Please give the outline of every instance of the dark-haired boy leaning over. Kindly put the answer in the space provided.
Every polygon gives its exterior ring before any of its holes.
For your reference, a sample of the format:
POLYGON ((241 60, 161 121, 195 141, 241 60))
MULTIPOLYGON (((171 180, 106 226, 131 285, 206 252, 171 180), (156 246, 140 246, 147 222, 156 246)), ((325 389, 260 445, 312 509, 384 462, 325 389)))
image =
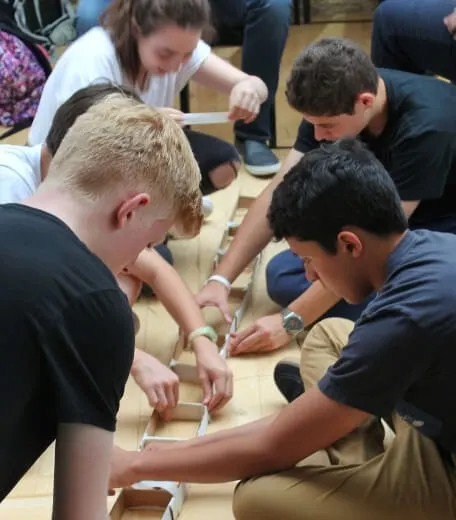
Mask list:
POLYGON ((111 485, 120 486, 146 479, 212 483, 244 479, 234 494, 234 514, 237 520, 448 520, 456 518, 456 415, 449 399, 455 395, 456 331, 456 236, 424 230, 407 230, 407 218, 393 182, 379 161, 356 140, 345 140, 312 151, 293 167, 273 194, 268 220, 276 238, 286 238, 293 252, 303 260, 309 281, 317 281, 351 304, 362 302, 372 291, 379 292, 355 326, 348 320, 334 318, 321 321, 309 333, 302 348, 301 371, 307 391, 274 416, 190 441, 168 445, 153 445, 142 453, 116 450, 111 473, 111 485), (397 434, 385 452, 383 445, 383 430, 379 417, 387 418, 397 434))
MULTIPOLYGON (((227 253, 215 272, 232 282, 248 263, 273 237, 266 216, 273 192, 285 174, 303 155, 324 142, 357 135, 364 141, 390 174, 398 190, 411 229, 423 228, 456 233, 456 87, 436 79, 394 70, 376 69, 368 55, 354 43, 345 39, 325 38, 305 48, 295 61, 287 85, 288 103, 304 117, 295 144, 288 156, 281 171, 251 207, 227 253)), ((269 295, 287 311, 260 318, 255 324, 241 332, 232 342, 233 353, 267 350, 286 345, 292 336, 323 317, 343 317, 356 321, 367 304, 349 305, 318 283, 311 284, 306 278, 301 260, 289 250, 273 258, 266 269, 269 295)), ((226 309, 227 290, 219 281, 210 281, 197 296, 200 305, 212 304, 226 309)), ((290 400, 296 395, 295 389, 287 388, 286 377, 278 376, 278 384, 290 400)), ((291 385, 299 374, 298 369, 289 379, 291 385)))

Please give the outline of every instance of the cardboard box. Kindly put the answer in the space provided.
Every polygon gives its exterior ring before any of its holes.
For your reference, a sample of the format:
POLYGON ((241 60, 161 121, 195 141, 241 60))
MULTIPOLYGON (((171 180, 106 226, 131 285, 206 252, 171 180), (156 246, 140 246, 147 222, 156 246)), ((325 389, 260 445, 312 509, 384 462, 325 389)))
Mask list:
POLYGON ((184 485, 177 483, 160 483, 156 482, 153 487, 140 489, 132 487, 126 488, 122 490, 110 513, 110 520, 176 520, 180 513, 187 493, 184 485))
POLYGON ((140 446, 141 451, 148 444, 152 442, 165 442, 181 440, 186 440, 206 434, 209 421, 209 417, 207 407, 198 403, 191 403, 183 402, 178 404, 174 411, 171 421, 165 423, 157 412, 153 413, 151 418, 147 425, 140 446), (177 436, 174 432, 177 430, 186 432, 177 436))

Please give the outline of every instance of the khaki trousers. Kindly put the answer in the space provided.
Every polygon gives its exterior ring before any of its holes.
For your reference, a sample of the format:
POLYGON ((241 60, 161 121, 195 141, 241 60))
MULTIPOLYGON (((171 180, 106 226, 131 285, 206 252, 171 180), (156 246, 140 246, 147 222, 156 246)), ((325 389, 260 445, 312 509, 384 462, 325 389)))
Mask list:
MULTIPOLYGON (((252 478, 240 483, 235 491, 233 509, 237 520, 435 520, 456 520, 456 470, 450 462, 443 460, 434 442, 424 437, 396 415, 393 419, 395 435, 388 447, 384 449, 384 431, 381 423, 375 417, 325 451, 313 455, 292 469, 275 474, 252 478)), ((353 323, 345 319, 331 318, 316 324, 306 338, 302 348, 301 363, 301 374, 306 388, 313 387, 339 356, 353 327, 353 323)))

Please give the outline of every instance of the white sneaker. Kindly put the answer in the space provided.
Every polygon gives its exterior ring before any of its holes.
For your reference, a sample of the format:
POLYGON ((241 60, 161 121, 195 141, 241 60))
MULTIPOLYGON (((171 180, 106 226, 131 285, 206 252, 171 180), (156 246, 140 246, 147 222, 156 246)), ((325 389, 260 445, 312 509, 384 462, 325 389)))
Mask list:
POLYGON ((208 197, 203 195, 202 199, 202 203, 201 212, 204 218, 205 218, 209 217, 212 213, 214 209, 214 206, 212 200, 208 197))

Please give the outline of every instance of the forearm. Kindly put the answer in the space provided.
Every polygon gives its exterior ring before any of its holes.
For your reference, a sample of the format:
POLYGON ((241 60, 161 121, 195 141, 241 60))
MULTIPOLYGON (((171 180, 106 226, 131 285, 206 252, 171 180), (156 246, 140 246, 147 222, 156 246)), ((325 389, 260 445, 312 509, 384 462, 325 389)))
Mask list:
POLYGON ((231 282, 235 280, 250 261, 264 249, 271 239, 273 235, 268 222, 267 216, 273 193, 275 189, 283 179, 285 175, 302 157, 302 153, 292 149, 287 156, 280 171, 274 178, 252 205, 243 220, 227 252, 224 256, 220 264, 216 267, 215 273, 225 277, 231 282))
POLYGON ((219 264, 216 268, 214 273, 225 277, 232 283, 245 268, 266 246, 272 238, 272 233, 267 221, 266 216, 270 202, 270 196, 266 189, 253 204, 245 216, 230 246, 219 264))
POLYGON ((193 295, 175 270, 170 265, 167 273, 163 272, 152 287, 157 297, 178 325, 180 326, 184 333, 188 334, 198 328, 206 325, 204 317, 195 300, 193 295))
POLYGON ((297 313, 303 320, 305 325, 308 326, 314 323, 319 319, 341 299, 329 291, 318 281, 316 281, 298 298, 291 303, 288 308, 297 313))
POLYGON ((157 297, 172 317, 181 328, 187 334, 200 327, 206 324, 202 313, 196 302, 194 297, 182 279, 172 266, 171 266, 154 251, 148 251, 147 254, 142 253, 131 270, 134 275, 150 285, 157 297))
POLYGON ((55 453, 55 478, 54 495, 53 518, 58 519, 72 520, 103 519, 107 518, 106 493, 113 442, 113 434, 91 425, 74 423, 70 424, 59 424, 57 435, 55 453), (74 507, 75 502, 79 507, 74 507), (92 462, 96 460, 96 465, 92 462))
POLYGON ((142 366, 143 358, 151 355, 147 353, 140 349, 136 348, 134 350, 134 355, 132 365, 130 371, 131 375, 135 376, 135 371, 142 366))
MULTIPOLYGON (((238 427, 220 430, 220 431, 185 441, 185 447, 201 446, 228 440, 238 437, 240 438, 244 436, 256 434, 261 428, 269 426, 276 418, 278 414, 277 413, 238 427)), ((180 443, 180 445, 184 445, 184 443, 180 443)))
POLYGON ((200 483, 207 483, 231 481, 241 479, 268 470, 268 458, 263 449, 259 440, 276 416, 271 416, 240 427, 222 431, 187 441, 175 443, 157 450, 146 450, 138 454, 134 462, 133 469, 135 476, 134 480, 171 480, 200 483))

